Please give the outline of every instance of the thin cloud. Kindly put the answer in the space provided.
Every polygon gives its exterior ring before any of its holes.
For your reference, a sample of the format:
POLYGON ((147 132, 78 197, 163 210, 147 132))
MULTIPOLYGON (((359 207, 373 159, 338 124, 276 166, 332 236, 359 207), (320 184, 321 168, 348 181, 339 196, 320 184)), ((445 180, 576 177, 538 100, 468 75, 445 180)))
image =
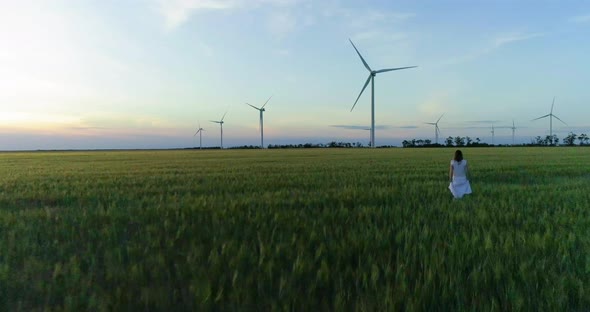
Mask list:
POLYGON ((154 2, 152 6, 155 10, 158 13, 164 18, 165 28, 170 31, 180 26, 184 23, 189 20, 192 15, 199 11, 210 10, 231 10, 254 7, 264 5, 275 7, 283 7, 292 6, 302 0, 153 0, 154 2))
POLYGON ((455 65, 466 62, 472 61, 491 53, 501 48, 515 43, 545 36, 547 33, 534 33, 512 32, 510 33, 498 34, 486 43, 482 48, 476 49, 470 52, 441 62, 438 66, 446 66, 455 65))
POLYGON ((545 35, 544 33, 533 33, 525 34, 527 33, 513 32, 515 33, 503 34, 498 36, 493 40, 495 49, 496 48, 498 48, 508 44, 531 39, 541 37, 545 35))
POLYGON ((351 38, 355 41, 367 41, 378 40, 381 42, 399 42, 407 40, 409 37, 407 32, 397 30, 392 32, 392 29, 399 29, 399 25, 414 17, 415 13, 369 10, 362 12, 353 11, 344 9, 340 11, 340 17, 348 21, 352 34, 351 38))
POLYGON ((195 11, 202 10, 225 10, 235 8, 237 5, 237 1, 233 0, 158 0, 155 5, 157 11, 164 17, 166 29, 171 30, 186 22, 195 11))
POLYGON ((298 23, 297 18, 293 14, 286 12, 277 13, 273 14, 269 17, 267 25, 269 30, 271 34, 279 38, 282 38, 291 33, 297 29, 298 23))
POLYGON ((67 129, 76 130, 103 130, 112 129, 110 128, 104 127, 86 126, 80 126, 78 127, 70 127, 67 129))
POLYGON ((449 101, 450 95, 448 90, 439 90, 434 92, 425 100, 418 105, 418 110, 423 113, 430 115, 439 115, 450 108, 452 108, 447 104, 449 101))
POLYGON ((586 23, 590 22, 590 14, 585 14, 587 15, 581 15, 575 16, 570 18, 569 21, 575 23, 586 23))
MULTIPOLYGON (((352 130, 370 130, 370 126, 352 125, 330 125, 330 127, 340 128, 352 130)), ((376 131, 377 130, 381 130, 388 129, 390 128, 390 126, 384 125, 378 125, 380 126, 375 126, 376 131)))
POLYGON ((396 23, 403 22, 415 16, 415 13, 397 12, 389 12, 370 10, 366 12, 361 14, 355 13, 349 13, 350 15, 355 17, 350 21, 352 27, 359 28, 369 28, 377 25, 383 23, 396 23))
POLYGON ((383 30, 370 29, 372 30, 363 31, 356 33, 350 37, 355 41, 365 41, 379 39, 387 41, 395 42, 404 40, 408 38, 408 34, 401 32, 394 32, 383 30))
POLYGON ((477 120, 473 121, 466 121, 463 123, 480 124, 487 124, 498 123, 503 122, 500 120, 477 120))

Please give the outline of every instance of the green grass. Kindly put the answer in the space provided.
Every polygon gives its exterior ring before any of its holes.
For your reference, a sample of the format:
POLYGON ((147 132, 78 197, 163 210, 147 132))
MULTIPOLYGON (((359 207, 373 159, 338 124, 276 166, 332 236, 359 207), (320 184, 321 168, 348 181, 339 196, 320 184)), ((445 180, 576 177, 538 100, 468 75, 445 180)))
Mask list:
POLYGON ((0 311, 8 310, 253 310, 519 310, 544 311, 586 310, 590 305, 590 157, 586 148, 463 148, 471 169, 473 195, 453 201, 448 190, 448 165, 455 149, 357 149, 112 152, 0 153, 0 311))

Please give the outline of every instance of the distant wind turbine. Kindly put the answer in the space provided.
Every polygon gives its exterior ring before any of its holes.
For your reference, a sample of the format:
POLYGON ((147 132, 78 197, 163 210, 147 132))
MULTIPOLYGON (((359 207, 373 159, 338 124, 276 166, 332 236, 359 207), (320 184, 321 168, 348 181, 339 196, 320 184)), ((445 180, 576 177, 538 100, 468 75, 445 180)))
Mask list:
POLYGON ((195 137, 198 133, 199 135, 199 143, 200 141, 199 149, 202 149, 202 132, 205 130, 200 126, 200 122, 199 124, 199 128, 198 129, 194 135, 195 137))
POLYGON ((221 120, 217 121, 210 120, 211 122, 220 124, 221 134, 221 143, 220 148, 223 149, 223 126, 224 120, 223 122, 225 115, 226 117, 227 112, 227 110, 222 117, 221 120))
POLYGON ((434 125, 435 127, 435 141, 437 145, 438 143, 438 142, 440 130, 438 126, 438 123, 440 120, 444 115, 443 113, 436 122, 425 123, 425 124, 434 125))
POLYGON ((376 70, 372 70, 362 56, 352 41, 349 39, 353 47, 359 56, 364 65, 369 72, 369 76, 364 85, 360 93, 352 107, 351 111, 353 110, 359 99, 369 83, 371 81, 371 121, 370 140, 371 148, 375 148, 375 103, 374 80, 376 74, 382 73, 390 71, 414 68, 418 66, 414 66, 395 68, 376 70))
POLYGON ((495 131, 493 123, 491 128, 492 140, 492 145, 494 145, 494 141, 495 131))
POLYGON ((560 121, 566 125, 568 125, 559 118, 553 114, 553 109, 555 100, 555 96, 553 99, 553 100, 550 113, 546 115, 536 118, 531 121, 533 121, 544 118, 549 117, 550 121, 550 137, 553 137, 552 132, 552 119, 555 118, 560 121))
POLYGON ((515 143, 515 131, 517 128, 515 127, 514 120, 513 121, 513 126, 511 127, 512 131, 512 145, 516 144, 515 143))
POLYGON ((261 108, 256 107, 248 103, 245 103, 260 112, 260 124, 261 144, 260 146, 262 150, 264 148, 263 133, 264 133, 263 128, 263 114, 265 110, 264 108, 269 101, 272 97, 272 95, 264 104, 261 108))

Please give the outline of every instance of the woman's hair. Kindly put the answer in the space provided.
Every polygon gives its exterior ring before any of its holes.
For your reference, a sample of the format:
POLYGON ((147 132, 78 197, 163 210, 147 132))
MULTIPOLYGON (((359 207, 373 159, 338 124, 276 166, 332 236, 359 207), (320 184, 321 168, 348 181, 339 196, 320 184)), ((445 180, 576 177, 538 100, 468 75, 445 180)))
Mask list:
POLYGON ((455 154, 454 155, 454 160, 457 162, 461 162, 463 160, 463 156, 461 150, 456 150, 455 154))

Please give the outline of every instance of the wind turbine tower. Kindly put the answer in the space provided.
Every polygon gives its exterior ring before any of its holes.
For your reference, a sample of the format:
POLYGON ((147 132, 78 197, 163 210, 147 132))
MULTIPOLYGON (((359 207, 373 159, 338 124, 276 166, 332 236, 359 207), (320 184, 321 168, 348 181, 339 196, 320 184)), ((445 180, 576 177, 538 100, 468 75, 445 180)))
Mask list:
POLYGON ((200 126, 200 122, 199 124, 199 127, 197 131, 194 135, 195 137, 198 133, 199 135, 199 140, 200 144, 199 145, 199 149, 202 149, 202 132, 205 130, 200 126))
POLYGON ((264 134, 263 127, 263 114, 265 110, 265 108, 264 108, 269 101, 272 97, 272 95, 264 104, 261 108, 256 107, 248 103, 246 103, 246 104, 259 111, 260 115, 260 120, 259 122, 261 138, 261 143, 260 148, 263 149, 264 147, 263 132, 264 134))
POLYGON ((549 117, 550 121, 550 135, 551 139, 553 137, 552 132, 552 119, 555 118, 560 121, 564 124, 566 125, 568 125, 555 115, 553 113, 554 104, 555 100, 555 96, 553 99, 553 100, 550 113, 546 115, 536 118, 531 121, 533 121, 544 118, 549 117))
POLYGON ((516 128, 514 123, 514 119, 513 122, 513 126, 511 127, 512 131, 512 144, 514 147, 515 141, 515 132, 516 128))
POLYGON ((374 80, 376 75, 380 73, 391 71, 400 70, 417 67, 418 66, 414 66, 395 68, 376 70, 372 70, 360 53, 352 41, 349 39, 353 47, 359 56, 366 69, 369 71, 369 76, 366 81, 360 93, 352 107, 351 111, 353 110, 359 99, 369 83, 371 81, 371 127, 370 140, 371 148, 375 148, 375 103, 374 80))
POLYGON ((493 124, 492 125, 491 129, 492 139, 492 145, 494 145, 494 141, 495 131, 493 124))
POLYGON ((444 115, 445 114, 442 114, 437 121, 433 123, 434 122, 426 123, 427 124, 434 125, 435 127, 435 143, 438 144, 438 142, 440 130, 438 126, 438 123, 440 120, 444 115))
POLYGON ((220 124, 221 135, 221 139, 220 148, 223 149, 223 126, 224 120, 223 122, 225 115, 226 117, 227 112, 227 110, 222 117, 221 120, 217 121, 210 120, 211 122, 220 124))

